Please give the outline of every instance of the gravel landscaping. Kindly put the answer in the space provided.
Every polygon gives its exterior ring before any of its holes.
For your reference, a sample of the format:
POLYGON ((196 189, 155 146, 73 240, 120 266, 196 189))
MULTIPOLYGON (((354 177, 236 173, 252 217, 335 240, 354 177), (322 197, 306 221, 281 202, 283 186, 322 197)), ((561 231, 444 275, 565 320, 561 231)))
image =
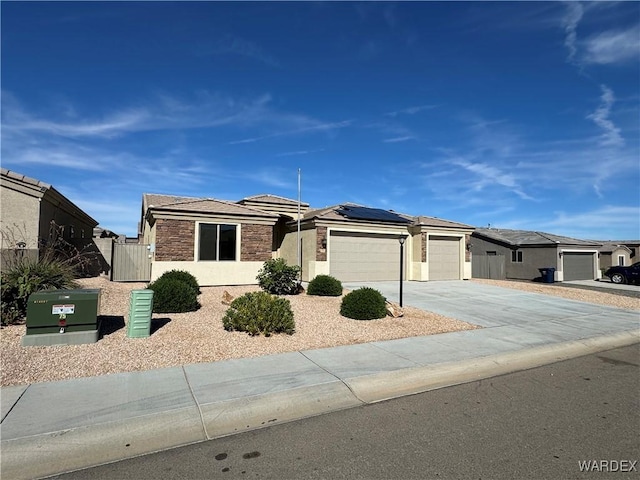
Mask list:
POLYGON ((564 287, 557 284, 548 284, 520 281, 477 279, 471 281, 485 284, 554 296, 590 303, 632 310, 640 310, 640 300, 634 292, 628 292, 620 290, 609 293, 586 288, 580 288, 574 285, 570 287, 564 287))
MULTIPOLYGON (((226 332, 222 326, 222 318, 227 308, 221 301, 225 290, 235 297, 250 291, 258 291, 258 286, 203 287, 199 300, 203 307, 196 312, 177 314, 153 314, 151 337, 137 339, 127 338, 125 325, 131 289, 145 288, 145 283, 114 283, 102 278, 80 279, 83 288, 102 288, 101 313, 104 317, 103 326, 104 335, 97 343, 84 345, 37 347, 21 347, 21 340, 25 330, 24 324, 0 329, 1 358, 0 386, 18 385, 131 371, 137 371, 238 358, 253 357, 271 354, 426 335, 477 328, 473 325, 432 313, 405 306, 405 317, 365 321, 348 319, 339 314, 341 297, 315 297, 304 294, 285 297, 290 300, 296 324, 296 332, 292 335, 276 335, 269 337, 252 337, 242 332, 226 332)), ((640 310, 640 299, 622 295, 527 282, 475 279, 471 281, 626 309, 640 310)))
POLYGON ((203 287, 199 300, 202 306, 197 312, 177 314, 154 314, 151 327, 152 335, 147 338, 127 338, 125 325, 131 289, 145 288, 145 283, 115 283, 102 278, 80 279, 83 288, 102 288, 100 313, 105 317, 102 328, 105 335, 96 343, 83 345, 37 347, 21 347, 21 340, 26 327, 19 325, 2 328, 0 339, 2 355, 0 359, 2 386, 26 384, 131 371, 138 371, 235 358, 253 357, 271 354, 434 334, 460 330, 479 328, 470 324, 406 306, 403 317, 366 321, 348 319, 339 314, 341 297, 317 297, 304 294, 284 297, 290 300, 296 325, 295 334, 252 337, 243 332, 226 332, 222 326, 222 318, 227 308, 221 301, 225 290, 235 297, 250 291, 258 291, 258 286, 214 287, 203 287))

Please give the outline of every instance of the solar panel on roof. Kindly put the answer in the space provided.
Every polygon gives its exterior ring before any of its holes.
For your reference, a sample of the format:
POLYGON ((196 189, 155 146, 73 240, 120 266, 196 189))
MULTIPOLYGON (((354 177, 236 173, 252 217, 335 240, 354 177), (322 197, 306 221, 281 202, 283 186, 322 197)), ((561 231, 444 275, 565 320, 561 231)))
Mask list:
POLYGON ((371 220, 385 222, 406 223, 410 223, 412 221, 393 212, 381 209, 355 206, 343 206, 336 210, 337 213, 346 217, 347 218, 363 220, 371 220))

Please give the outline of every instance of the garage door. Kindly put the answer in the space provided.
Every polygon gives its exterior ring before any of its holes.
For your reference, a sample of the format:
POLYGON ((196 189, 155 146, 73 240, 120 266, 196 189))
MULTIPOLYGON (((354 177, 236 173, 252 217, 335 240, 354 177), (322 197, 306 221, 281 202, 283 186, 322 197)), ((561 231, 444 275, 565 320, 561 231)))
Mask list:
MULTIPOLYGON (((330 274, 343 282, 399 280, 400 266, 400 245, 396 236, 339 232, 331 232, 330 243, 330 274)), ((407 248, 405 244, 405 258, 407 248)), ((406 270, 406 260, 404 264, 406 270)))
POLYGON ((595 279, 594 270, 593 253, 564 252, 563 255, 563 263, 564 281, 575 280, 595 279))
POLYGON ((460 273, 460 238, 454 237, 439 237, 429 237, 428 250, 429 274, 429 280, 457 280, 461 278, 460 273))

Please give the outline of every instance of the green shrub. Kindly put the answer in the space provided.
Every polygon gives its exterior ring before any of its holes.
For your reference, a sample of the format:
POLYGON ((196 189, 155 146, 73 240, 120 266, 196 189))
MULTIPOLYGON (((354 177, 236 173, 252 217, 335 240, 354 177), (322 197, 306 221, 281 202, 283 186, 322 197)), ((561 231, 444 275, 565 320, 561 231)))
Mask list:
POLYGON ((256 277, 261 288, 268 293, 276 295, 290 295, 298 293, 298 275, 300 270, 298 266, 289 266, 284 259, 280 258, 266 261, 256 277))
POLYGON ((154 291, 153 300, 153 312, 158 313, 179 313, 195 311, 199 309, 200 305, 197 299, 197 294, 193 287, 184 281, 178 280, 170 276, 163 278, 161 277, 148 285, 148 288, 154 291))
POLYGON ((22 321, 26 316, 27 305, 29 296, 33 293, 44 290, 49 290, 77 288, 74 269, 69 264, 62 261, 45 257, 36 261, 27 259, 17 263, 0 275, 1 293, 1 319, 2 325, 14 324, 22 321))
POLYGON ((364 287, 351 292, 344 297, 341 304, 340 314, 346 317, 359 320, 369 320, 382 318, 386 316, 386 299, 379 291, 368 287, 364 287))
POLYGON ((247 332, 253 336, 262 333, 267 337, 274 333, 282 333, 293 334, 295 330, 295 325, 289 300, 273 296, 266 292, 251 292, 234 299, 223 318, 223 325, 226 331, 234 330, 247 332))
POLYGON ((201 293, 199 284, 196 278, 190 273, 186 271, 178 270, 172 270, 163 273, 158 279, 170 278, 181 281, 188 284, 193 288, 197 296, 201 293))
POLYGON ((309 282, 307 290, 307 294, 311 295, 326 296, 338 296, 342 295, 343 288, 341 282, 337 279, 329 275, 318 275, 309 282))

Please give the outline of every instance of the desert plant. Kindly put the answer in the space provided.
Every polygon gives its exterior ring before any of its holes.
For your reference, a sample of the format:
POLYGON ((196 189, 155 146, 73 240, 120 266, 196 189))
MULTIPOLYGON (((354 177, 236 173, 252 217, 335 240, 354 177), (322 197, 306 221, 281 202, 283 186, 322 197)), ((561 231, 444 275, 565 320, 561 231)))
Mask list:
POLYGON ((293 334, 295 330, 295 324, 289 300, 273 296, 266 292, 250 292, 233 300, 223 319, 223 325, 226 331, 234 330, 247 332, 253 336, 263 334, 268 337, 273 333, 282 333, 293 334))
POLYGON ((25 318, 29 296, 33 293, 44 290, 50 290, 74 288, 78 286, 74 279, 76 271, 66 262, 51 258, 45 257, 37 260, 25 259, 15 264, 0 275, 1 293, 1 319, 2 325, 17 323, 25 318))
POLYGON ((256 277, 261 288, 266 292, 277 295, 290 295, 298 293, 299 284, 298 277, 300 270, 298 266, 288 266, 285 259, 279 258, 266 261, 256 277))
POLYGON ((180 270, 171 270, 163 273, 159 278, 160 279, 169 278, 184 282, 188 284, 196 293, 197 296, 201 293, 199 284, 197 280, 194 275, 186 271, 180 270))
POLYGON ((338 296, 342 295, 343 288, 341 282, 333 276, 327 275, 318 275, 309 282, 307 289, 307 294, 311 295, 326 296, 338 296))
POLYGON ((179 313, 195 311, 199 309, 200 305, 197 299, 197 295, 192 286, 181 280, 169 277, 159 278, 148 285, 148 288, 154 291, 153 298, 153 312, 158 313, 179 313))
POLYGON ((340 314, 346 317, 359 320, 369 320, 382 318, 386 316, 386 299, 378 290, 367 287, 363 287, 347 294, 342 300, 340 314))

